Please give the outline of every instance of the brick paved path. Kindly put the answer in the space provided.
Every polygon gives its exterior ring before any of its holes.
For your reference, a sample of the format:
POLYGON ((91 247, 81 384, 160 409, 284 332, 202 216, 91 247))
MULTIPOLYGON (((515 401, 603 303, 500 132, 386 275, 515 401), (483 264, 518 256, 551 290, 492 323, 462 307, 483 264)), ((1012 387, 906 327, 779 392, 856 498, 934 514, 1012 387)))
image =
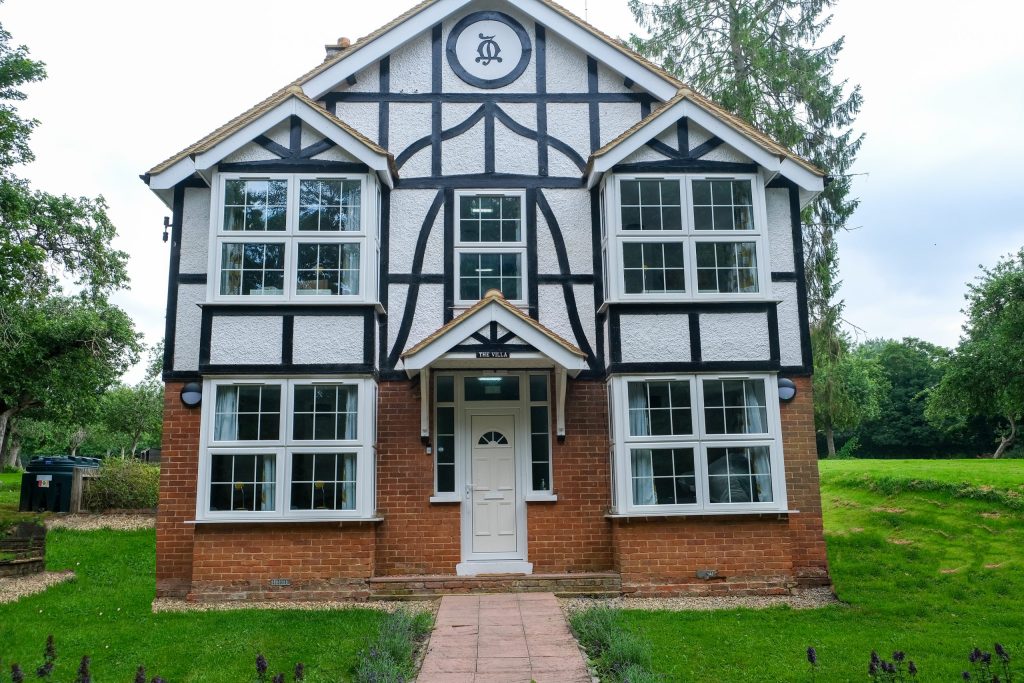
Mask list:
POLYGON ((417 683, 591 683, 584 660, 554 595, 550 593, 524 593, 444 596, 417 683))

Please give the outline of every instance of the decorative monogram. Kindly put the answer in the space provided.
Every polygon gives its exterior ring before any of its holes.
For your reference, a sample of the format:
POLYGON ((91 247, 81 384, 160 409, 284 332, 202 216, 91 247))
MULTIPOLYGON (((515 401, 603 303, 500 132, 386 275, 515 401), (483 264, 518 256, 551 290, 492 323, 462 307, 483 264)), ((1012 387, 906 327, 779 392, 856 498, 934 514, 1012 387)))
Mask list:
POLYGON ((481 32, 478 37, 482 40, 477 49, 478 55, 475 61, 485 67, 490 65, 493 60, 500 63, 504 60, 499 56, 501 53, 501 46, 494 40, 495 36, 486 36, 481 32))

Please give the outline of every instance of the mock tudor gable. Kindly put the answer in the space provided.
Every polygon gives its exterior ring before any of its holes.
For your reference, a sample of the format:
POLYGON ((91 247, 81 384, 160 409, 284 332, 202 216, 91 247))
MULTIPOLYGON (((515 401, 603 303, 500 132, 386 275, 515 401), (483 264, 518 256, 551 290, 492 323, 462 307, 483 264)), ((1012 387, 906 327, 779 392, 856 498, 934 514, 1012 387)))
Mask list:
POLYGON ((826 581, 809 399, 811 366, 799 210, 823 188, 823 172, 549 0, 428 0, 353 45, 330 46, 324 63, 142 176, 174 212, 164 369, 169 409, 158 532, 158 592, 210 599, 286 591, 299 596, 386 594, 421 575, 546 574, 555 586, 619 586, 648 591, 779 590, 796 581, 826 581), (229 567, 226 550, 252 534, 278 563, 229 567), (190 412, 175 404, 182 385, 201 384, 204 401, 190 412), (799 398, 782 405, 776 388, 780 374, 796 380, 799 398), (677 541, 646 546, 652 530, 677 541), (313 541, 316 559, 290 552, 313 541))

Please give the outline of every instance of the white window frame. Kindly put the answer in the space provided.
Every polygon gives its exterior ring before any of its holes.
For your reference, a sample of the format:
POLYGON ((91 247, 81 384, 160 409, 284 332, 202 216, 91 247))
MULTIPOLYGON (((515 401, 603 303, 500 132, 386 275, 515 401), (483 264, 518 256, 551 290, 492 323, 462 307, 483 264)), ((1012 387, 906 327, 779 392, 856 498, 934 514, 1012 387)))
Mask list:
POLYGON ((719 515, 724 514, 786 512, 788 507, 778 394, 777 375, 768 373, 709 374, 617 375, 609 379, 610 429, 613 439, 612 453, 613 465, 613 514, 627 516, 719 515), (697 502, 693 504, 653 505, 635 505, 633 500, 631 451, 636 448, 648 449, 671 448, 691 448, 695 458, 697 502), (708 489, 707 448, 765 446, 769 447, 773 501, 745 503, 711 503, 708 489), (632 437, 629 432, 628 397, 628 382, 661 382, 674 380, 690 381, 691 407, 694 423, 693 435, 632 437), (704 423, 703 380, 757 379, 765 383, 765 391, 768 434, 736 434, 708 435, 704 423))
POLYGON ((200 436, 201 440, 198 477, 196 520, 209 522, 224 521, 264 522, 285 521, 333 521, 351 519, 372 519, 375 514, 376 383, 368 378, 333 378, 308 376, 283 378, 219 378, 204 380, 200 436), (212 455, 217 453, 257 454, 272 453, 276 455, 276 510, 264 512, 228 511, 211 511, 209 507, 212 455), (275 441, 217 442, 213 440, 213 422, 215 418, 217 386, 245 384, 281 386, 281 418, 279 439, 275 441), (290 510, 292 455, 296 453, 356 453, 356 506, 354 510, 290 510), (293 439, 294 386, 312 384, 335 385, 354 385, 358 387, 357 439, 330 441, 314 440, 298 441, 293 439))
POLYGON ((379 289, 377 274, 379 259, 379 215, 378 202, 379 184, 373 174, 298 173, 232 173, 216 173, 212 183, 210 228, 211 244, 209 264, 208 301, 274 305, 285 302, 321 305, 352 303, 378 303, 379 289), (235 295, 221 294, 220 287, 222 260, 222 243, 280 243, 285 245, 284 292, 279 295, 235 295), (356 243, 360 245, 359 295, 299 295, 297 287, 298 244, 303 243, 356 243), (227 180, 260 180, 288 180, 288 197, 285 231, 224 231, 224 203, 227 180), (360 229, 356 231, 299 231, 299 186, 303 180, 354 180, 360 182, 360 229))
POLYGON ((764 180, 757 173, 637 173, 608 175, 602 182, 603 202, 601 208, 603 223, 607 228, 601 241, 607 270, 605 277, 606 300, 610 302, 767 301, 774 299, 771 288, 769 247, 764 180), (697 242, 754 242, 756 246, 758 293, 697 292, 696 246, 697 242), (684 243, 685 292, 626 293, 622 245, 627 242, 684 243), (680 182, 680 200, 682 204, 682 230, 624 230, 622 226, 620 182, 638 180, 674 180, 680 182), (693 207, 693 180, 716 180, 714 179, 751 180, 754 230, 696 230, 694 226, 693 207))
MULTIPOLYGON (((461 255, 471 253, 516 254, 520 255, 520 298, 510 299, 509 303, 520 305, 527 305, 528 280, 526 220, 526 193, 522 190, 460 190, 455 192, 453 211, 454 231, 454 252, 452 277, 454 281, 455 295, 455 306, 464 308, 475 304, 478 300, 461 299, 461 255), (460 222, 462 197, 493 196, 518 197, 520 201, 520 240, 507 242, 470 242, 462 240, 460 222)), ((480 292, 482 297, 486 292, 480 292)))

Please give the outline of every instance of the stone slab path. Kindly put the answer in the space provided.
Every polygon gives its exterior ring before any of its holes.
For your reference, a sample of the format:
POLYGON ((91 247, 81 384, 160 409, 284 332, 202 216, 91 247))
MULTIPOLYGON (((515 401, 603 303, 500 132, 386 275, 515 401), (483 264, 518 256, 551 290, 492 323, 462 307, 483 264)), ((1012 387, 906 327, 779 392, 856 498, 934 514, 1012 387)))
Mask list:
POLYGON ((549 593, 519 593, 443 596, 417 683, 581 683, 592 683, 586 665, 554 594, 549 593))

